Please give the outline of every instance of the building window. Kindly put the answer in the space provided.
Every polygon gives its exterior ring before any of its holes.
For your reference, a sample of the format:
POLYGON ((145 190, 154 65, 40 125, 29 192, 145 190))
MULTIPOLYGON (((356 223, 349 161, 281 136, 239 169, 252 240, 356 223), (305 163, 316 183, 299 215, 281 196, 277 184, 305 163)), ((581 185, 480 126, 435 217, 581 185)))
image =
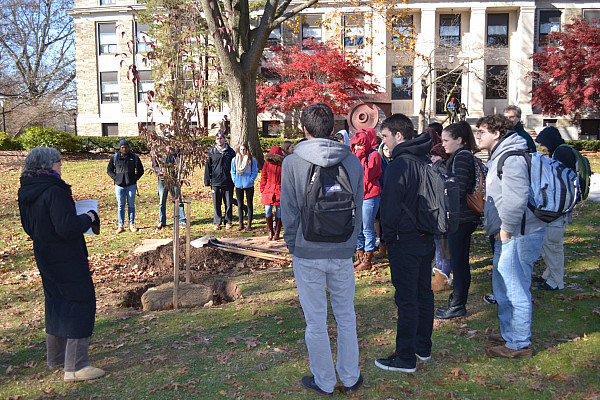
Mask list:
POLYGON ((118 136, 118 123, 102 123, 102 136, 118 136))
POLYGON ((600 25, 600 9, 584 9, 583 12, 583 18, 588 22, 595 25, 600 25))
POLYGON ((100 5, 116 4, 116 0, 100 0, 100 5))
POLYGON ((308 40, 312 40, 320 44, 322 40, 322 29, 320 25, 318 16, 304 16, 302 26, 302 42, 308 40))
POLYGON ((278 28, 273 29, 269 35, 268 42, 268 47, 276 46, 277 45, 281 45, 281 26, 276 27, 278 28))
POLYGON ((152 71, 146 70, 140 70, 138 80, 138 102, 143 102, 148 100, 148 95, 150 91, 151 96, 153 95, 154 87, 154 82, 152 76, 152 71))
POLYGON ((403 100, 412 99, 413 71, 413 66, 398 67, 392 66, 392 92, 391 96, 392 100, 403 100))
POLYGON ((487 19, 487 45, 490 47, 508 47, 508 24, 509 14, 488 14, 487 19))
POLYGON ((99 23, 98 26, 99 48, 99 54, 116 54, 117 50, 117 40, 116 27, 115 23, 99 23))
POLYGON ((344 47, 353 47, 362 46, 364 43, 364 20, 363 16, 355 14, 350 14, 348 15, 344 15, 344 47))
POLYGON ((140 133, 141 134, 144 130, 150 132, 156 132, 156 126, 155 122, 142 122, 138 123, 138 133, 140 133))
POLYGON ((549 44, 548 39, 548 35, 553 32, 559 32, 561 27, 561 10, 541 10, 539 16, 539 45, 541 46, 549 44))
POLYGON ((440 45, 444 47, 457 47, 461 45, 460 27, 461 23, 461 16, 458 14, 441 14, 440 17, 440 45))
POLYGON ((100 72, 101 99, 101 103, 114 103, 119 101, 118 72, 100 72))
POLYGON ((412 39, 414 32, 413 15, 404 16, 400 15, 395 15, 391 17, 392 44, 394 48, 400 47, 404 44, 407 39, 412 39))
POLYGON ((149 25, 136 23, 136 28, 137 50, 138 53, 147 53, 152 50, 152 45, 153 41, 149 34, 148 35, 149 25))
POLYGON ((507 99, 508 66, 504 65, 487 65, 486 68, 486 77, 485 75, 486 83, 486 99, 507 99))

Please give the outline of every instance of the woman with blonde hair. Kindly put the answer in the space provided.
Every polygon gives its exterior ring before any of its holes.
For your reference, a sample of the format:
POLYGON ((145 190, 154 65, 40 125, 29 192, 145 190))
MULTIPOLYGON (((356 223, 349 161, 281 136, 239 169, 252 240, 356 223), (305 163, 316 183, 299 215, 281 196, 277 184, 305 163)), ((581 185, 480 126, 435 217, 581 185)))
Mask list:
POLYGON ((256 158, 252 156, 251 150, 246 142, 240 144, 236 152, 235 158, 231 164, 231 177, 234 183, 237 202, 238 203, 239 231, 245 230, 250 232, 253 218, 253 207, 254 185, 255 180, 258 174, 257 163, 256 158), (244 227, 243 215, 244 213, 244 194, 246 198, 248 219, 246 227, 244 227))

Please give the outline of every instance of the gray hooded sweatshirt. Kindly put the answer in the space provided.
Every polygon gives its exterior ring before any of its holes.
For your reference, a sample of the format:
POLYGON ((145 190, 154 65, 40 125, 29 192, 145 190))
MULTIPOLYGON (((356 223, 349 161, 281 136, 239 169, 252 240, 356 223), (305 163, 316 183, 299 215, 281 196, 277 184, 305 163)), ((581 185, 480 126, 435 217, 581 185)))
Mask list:
POLYGON ((338 259, 351 258, 356 246, 358 233, 362 226, 363 180, 363 169, 359 160, 345 144, 326 138, 319 138, 302 141, 296 146, 293 153, 285 158, 282 165, 281 192, 281 212, 284 229, 284 239, 291 254, 300 258, 315 259, 338 259), (334 166, 341 161, 348 173, 353 190, 356 207, 354 232, 346 242, 339 243, 313 242, 305 240, 302 231, 301 210, 305 203, 305 188, 311 163, 323 167, 334 166))
POLYGON ((528 167, 524 157, 517 155, 507 157, 503 167, 502 180, 497 176, 497 163, 504 152, 515 150, 528 151, 528 145, 526 140, 513 131, 509 131, 492 150, 490 159, 487 164, 488 170, 486 181, 486 199, 484 211, 484 223, 487 235, 496 235, 502 229, 514 236, 521 236, 521 226, 525 212, 525 235, 543 228, 546 224, 537 218, 527 206, 530 180, 528 167))

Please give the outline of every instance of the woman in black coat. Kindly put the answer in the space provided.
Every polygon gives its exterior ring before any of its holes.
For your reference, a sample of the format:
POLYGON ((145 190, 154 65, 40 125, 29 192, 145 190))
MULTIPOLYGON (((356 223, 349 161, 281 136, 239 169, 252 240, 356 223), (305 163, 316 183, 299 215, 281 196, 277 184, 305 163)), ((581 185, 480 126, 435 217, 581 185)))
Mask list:
POLYGON ((45 298, 45 313, 47 356, 48 367, 64 366, 64 381, 78 381, 94 379, 104 375, 104 371, 90 366, 88 351, 89 343, 94 326, 96 304, 94 287, 89 269, 87 249, 83 234, 91 227, 98 234, 100 222, 97 214, 93 211, 77 215, 70 186, 61 179, 61 169, 62 159, 60 154, 55 148, 39 147, 32 150, 25 160, 25 166, 21 176, 21 186, 18 192, 18 200, 22 225, 26 233, 32 238, 35 258, 42 280, 45 298))

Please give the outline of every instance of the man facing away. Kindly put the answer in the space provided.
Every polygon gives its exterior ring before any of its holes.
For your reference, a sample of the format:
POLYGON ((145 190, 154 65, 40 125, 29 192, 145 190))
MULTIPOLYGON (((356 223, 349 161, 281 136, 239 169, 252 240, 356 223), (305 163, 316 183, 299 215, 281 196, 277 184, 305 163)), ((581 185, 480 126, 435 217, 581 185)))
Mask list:
POLYGON ((167 149, 168 154, 166 157, 156 156, 152 158, 152 166, 154 171, 158 178, 159 212, 159 220, 155 230, 158 231, 166 227, 167 219, 166 205, 167 203, 167 196, 170 192, 173 201, 179 200, 179 224, 181 228, 185 228, 186 224, 186 220, 184 206, 181 196, 181 189, 180 185, 174 185, 169 190, 165 181, 165 174, 169 173, 169 174, 174 177, 178 176, 176 170, 179 159, 179 152, 175 151, 172 149, 167 149))
POLYGON ((351 152, 349 147, 331 138, 335 118, 329 106, 320 103, 309 106, 302 111, 301 121, 306 139, 297 145, 294 152, 285 158, 282 167, 281 190, 282 221, 285 229, 284 239, 292 257, 294 274, 300 301, 306 321, 305 339, 309 355, 310 368, 313 375, 301 378, 302 385, 322 396, 332 396, 336 382, 336 370, 347 392, 354 392, 362 385, 363 379, 358 366, 359 352, 356 329, 356 317, 354 309, 355 282, 352 258, 356 244, 358 232, 362 225, 363 181, 363 170, 358 158, 351 152), (313 164, 323 167, 334 166, 341 162, 347 173, 352 187, 353 198, 356 208, 354 230, 350 238, 344 242, 336 243, 307 241, 304 236, 301 215, 301 210, 305 203, 305 192, 309 170, 313 164), (337 363, 334 369, 327 327, 327 290, 329 291, 331 305, 337 324, 337 363))
POLYGON ((499 158, 505 153, 513 150, 528 151, 527 141, 510 128, 510 122, 503 116, 498 114, 484 117, 477 122, 477 138, 481 149, 488 150, 490 156, 486 181, 486 199, 484 211, 484 223, 487 235, 495 235, 492 281, 493 292, 498 305, 498 315, 501 335, 505 344, 490 348, 488 352, 492 357, 532 357, 531 340, 532 302, 530 289, 533 265, 542 252, 542 243, 546 224, 537 218, 527 206, 530 181, 528 168, 525 157, 518 155, 509 156, 505 159, 501 179, 497 174, 499 158))
POLYGON ((131 152, 129 143, 126 139, 122 139, 119 144, 120 151, 112 156, 107 167, 107 174, 113 179, 115 186, 115 191, 118 208, 118 228, 115 234, 119 234, 125 231, 124 225, 125 211, 125 202, 128 206, 128 213, 129 227, 131 232, 137 232, 135 225, 135 198, 137 187, 137 181, 141 178, 144 173, 144 168, 140 159, 135 153, 131 152))
POLYGON ((413 139, 413 125, 409 118, 402 114, 394 114, 383 121, 381 129, 383 141, 391 151, 392 159, 386 170, 384 185, 380 206, 382 226, 387 247, 392 283, 395 289, 395 301, 398 308, 398 318, 395 350, 390 357, 376 360, 375 365, 381 369, 409 373, 416 372, 416 359, 428 360, 431 355, 434 308, 434 297, 431 288, 431 263, 435 253, 434 236, 418 232, 413 221, 402 209, 401 202, 415 215, 417 214, 417 193, 420 183, 418 168, 420 163, 429 163, 427 156, 431 148, 431 139, 429 133, 422 134, 413 139))
POLYGON ((224 133, 220 131, 215 135, 215 146, 209 150, 208 158, 205 168, 204 182, 205 186, 211 186, 214 215, 213 223, 216 230, 219 230, 223 219, 225 219, 225 228, 230 230, 233 219, 233 214, 232 209, 234 185, 230 173, 232 160, 235 158, 235 152, 227 143, 224 133), (222 216, 222 202, 225 206, 225 217, 222 216))
POLYGON ((524 138, 527 142, 527 147, 530 152, 536 152, 536 147, 535 143, 529 134, 525 129, 521 121, 521 109, 517 106, 511 105, 504 108, 504 115, 508 120, 510 125, 509 128, 517 132, 517 134, 524 138))

